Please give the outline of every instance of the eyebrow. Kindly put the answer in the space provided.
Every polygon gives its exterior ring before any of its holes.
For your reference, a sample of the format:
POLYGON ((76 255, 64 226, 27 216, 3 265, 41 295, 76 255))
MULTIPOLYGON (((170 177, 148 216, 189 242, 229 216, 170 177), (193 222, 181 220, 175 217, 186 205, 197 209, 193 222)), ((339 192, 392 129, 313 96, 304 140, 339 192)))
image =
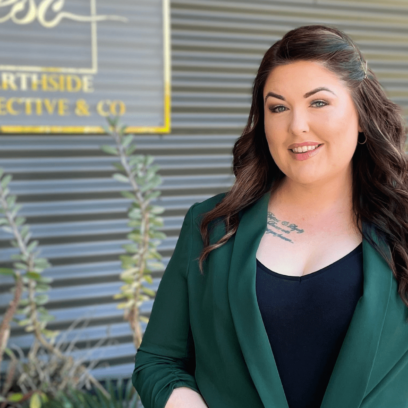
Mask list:
MULTIPOLYGON (((323 90, 330 92, 335 95, 336 95, 333 91, 326 87, 319 87, 315 89, 308 92, 303 95, 304 98, 307 98, 312 95, 320 91, 324 91, 323 90)), ((268 94, 266 95, 264 103, 266 103, 266 99, 270 96, 285 101, 285 99, 282 95, 276 94, 272 92, 268 92, 268 94)))

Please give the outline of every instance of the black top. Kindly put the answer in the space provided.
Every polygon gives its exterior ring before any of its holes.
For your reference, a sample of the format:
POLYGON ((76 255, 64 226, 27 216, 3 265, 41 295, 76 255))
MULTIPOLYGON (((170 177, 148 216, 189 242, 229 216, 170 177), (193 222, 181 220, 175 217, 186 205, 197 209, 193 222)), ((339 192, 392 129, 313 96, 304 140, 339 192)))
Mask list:
POLYGON ((354 250, 330 265, 304 276, 299 277, 280 274, 270 270, 257 259, 256 290, 259 307, 288 403, 289 408, 316 408, 320 406, 335 363, 358 301, 363 293, 363 271, 362 242, 354 250))

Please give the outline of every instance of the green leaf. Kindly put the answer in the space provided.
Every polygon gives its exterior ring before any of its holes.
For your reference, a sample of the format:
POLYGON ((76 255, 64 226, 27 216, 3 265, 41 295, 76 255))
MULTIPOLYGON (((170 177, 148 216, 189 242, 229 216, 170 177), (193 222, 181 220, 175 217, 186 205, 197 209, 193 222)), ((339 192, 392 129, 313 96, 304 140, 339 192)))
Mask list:
POLYGON ((148 288, 144 287, 142 287, 141 290, 145 293, 151 296, 155 296, 156 294, 156 292, 148 288))
MULTIPOLYGON (((17 227, 21 226, 25 222, 26 218, 22 217, 18 217, 15 219, 15 223, 17 227)), ((17 205, 14 209, 14 211, 17 211, 17 205)))
POLYGON ((142 223, 141 220, 133 219, 132 221, 128 222, 127 226, 128 225, 130 227, 139 229, 139 227, 140 227, 142 223))
POLYGON ((155 172, 154 168, 149 168, 146 173, 146 181, 148 181, 152 179, 155 174, 155 172))
POLYGON ((40 395, 41 401, 44 402, 48 402, 49 400, 49 399, 45 393, 43 392, 41 392, 40 395))
POLYGON ((130 135, 125 136, 123 139, 122 145, 125 147, 126 147, 131 143, 134 138, 134 135, 130 134, 130 135))
POLYGON ((41 305, 47 303, 47 302, 49 298, 49 296, 47 295, 39 295, 34 298, 36 303, 39 305, 41 305))
POLYGON ((27 276, 27 277, 36 281, 39 281, 42 276, 41 275, 41 274, 37 272, 30 271, 28 272, 27 272, 25 276, 27 276))
POLYGON ((31 396, 30 403, 30 408, 41 408, 42 403, 40 398, 38 394, 39 393, 35 393, 31 396))
POLYGON ((4 350, 5 353, 11 358, 13 358, 15 356, 12 350, 11 349, 6 347, 4 350))
POLYGON ((147 183, 139 183, 141 184, 140 191, 143 192, 153 189, 155 187, 155 183, 152 181, 151 181, 147 183))
POLYGON ((162 232, 158 231, 156 231, 152 233, 149 233, 150 238, 154 239, 158 239, 162 240, 166 239, 167 235, 162 232))
POLYGON ((44 268, 44 269, 49 267, 50 265, 47 259, 45 258, 38 258, 34 260, 34 265, 39 268, 44 268))
POLYGON ((16 310, 16 314, 21 314, 26 315, 30 310, 30 306, 26 306, 25 308, 19 309, 16 310))
POLYGON ((60 331, 53 331, 44 329, 40 331, 45 335, 45 336, 49 338, 53 338, 59 335, 60 333, 60 331))
POLYGON ((42 284, 37 284, 36 289, 39 292, 45 292, 50 290, 52 288, 48 285, 42 284))
POLYGON ((133 219, 140 219, 141 217, 141 210, 138 208, 133 208, 128 212, 128 216, 133 219))
POLYGON ((153 280, 151 276, 149 275, 145 275, 144 277, 145 281, 146 281, 151 284, 153 284, 153 280))
POLYGON ((149 210, 150 213, 153 214, 160 214, 164 212, 165 210, 165 208, 161 206, 151 206, 151 208, 149 210))
POLYGON ((126 130, 128 126, 129 125, 124 124, 126 125, 122 125, 119 130, 119 132, 121 135, 125 134, 126 130))
POLYGON ((128 156, 132 154, 137 148, 135 145, 133 145, 129 146, 125 151, 125 154, 128 156))
POLYGON ((101 150, 108 154, 114 155, 118 155, 118 151, 117 148, 114 147, 109 145, 102 145, 101 148, 101 150))
POLYGON ((154 161, 154 156, 150 155, 146 155, 145 160, 145 165, 148 166, 154 161))
POLYGON ((140 321, 147 323, 149 322, 149 319, 146 317, 142 315, 140 315, 139 318, 140 321))
POLYGON ((24 320, 19 320, 18 323, 19 326, 24 326, 30 323, 31 323, 31 319, 22 319, 24 320))
POLYGON ((7 204, 10 208, 14 206, 16 200, 16 196, 14 195, 12 196, 8 196, 6 199, 7 204))
POLYGON ((29 231, 29 225, 24 225, 21 229, 20 234, 26 243, 31 236, 31 233, 29 231))
POLYGON ((127 235, 128 238, 136 242, 142 242, 143 238, 141 234, 137 232, 132 232, 127 235))
POLYGON ((4 191, 6 188, 6 187, 11 180, 12 180, 12 176, 11 175, 7 175, 3 177, 0 183, 4 191))
POLYGON ((134 300, 130 300, 130 301, 122 303, 119 303, 117 306, 118 309, 122 309, 129 308, 134 304, 134 300))
POLYGON ((41 279, 40 277, 39 282, 44 283, 50 283, 54 280, 53 279, 49 277, 41 276, 41 279))
POLYGON ((14 393, 10 396, 8 396, 8 400, 11 402, 18 402, 25 396, 21 393, 14 393))
POLYGON ((16 269, 27 270, 27 266, 28 268, 27 264, 21 263, 22 262, 18 262, 14 263, 14 266, 16 269))
POLYGON ((159 217, 153 217, 155 218, 151 217, 149 223, 150 221, 150 225, 155 226, 163 226, 164 224, 163 218, 159 217))
POLYGON ((145 199, 148 200, 154 199, 160 196, 161 192, 159 191, 155 191, 153 192, 148 193, 145 195, 145 199))
POLYGON ((13 269, 9 268, 0 268, 0 275, 11 276, 15 276, 15 273, 13 269))
POLYGON ((138 251, 139 247, 139 245, 135 244, 125 244, 121 246, 123 247, 122 248, 126 250, 126 252, 131 253, 136 253, 138 251))
POLYGON ((160 262, 149 262, 149 267, 157 268, 161 269, 164 268, 164 264, 160 262))
POLYGON ((135 198, 135 194, 131 192, 127 191, 122 191, 120 192, 123 197, 128 198, 134 200, 135 198))
POLYGON ((110 116, 106 118, 108 123, 109 123, 109 125, 115 128, 116 128, 117 125, 119 120, 119 116, 112 117, 110 116))
POLYGON ((120 163, 112 163, 113 166, 118 170, 122 172, 126 171, 125 170, 124 166, 120 163))
POLYGON ((129 156, 128 163, 132 166, 136 164, 142 164, 144 161, 144 156, 142 155, 134 155, 130 157, 129 156))
POLYGON ((55 320, 55 317, 53 315, 47 314, 42 314, 38 316, 38 319, 42 322, 50 322, 55 320))
POLYGON ((36 240, 32 242, 27 246, 27 251, 30 253, 36 248, 38 244, 38 240, 36 240))
POLYGON ((114 175, 113 173, 113 178, 121 182, 129 183, 129 178, 125 176, 124 175, 119 173, 115 173, 114 175))

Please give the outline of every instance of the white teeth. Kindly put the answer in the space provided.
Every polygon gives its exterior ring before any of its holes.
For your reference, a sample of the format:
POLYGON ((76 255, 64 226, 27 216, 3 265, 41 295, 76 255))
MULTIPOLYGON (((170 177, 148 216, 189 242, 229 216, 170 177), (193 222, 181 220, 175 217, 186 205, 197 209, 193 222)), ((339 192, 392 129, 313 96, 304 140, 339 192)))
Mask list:
POLYGON ((316 149, 319 145, 314 145, 316 146, 307 146, 299 147, 291 149, 293 152, 298 153, 304 152, 316 149))

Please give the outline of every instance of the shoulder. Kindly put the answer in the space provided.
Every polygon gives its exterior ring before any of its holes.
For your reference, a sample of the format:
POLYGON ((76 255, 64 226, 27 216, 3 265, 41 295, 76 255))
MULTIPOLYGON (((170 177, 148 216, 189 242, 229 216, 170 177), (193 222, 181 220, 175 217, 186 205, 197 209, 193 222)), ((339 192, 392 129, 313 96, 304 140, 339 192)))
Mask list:
POLYGON ((223 192, 212 196, 201 202, 197 202, 190 207, 189 211, 194 222, 197 226, 200 222, 203 214, 208 212, 215 208, 216 205, 223 200, 223 199, 229 192, 223 192))
POLYGON ((211 210, 220 202, 221 202, 228 192, 223 192, 216 195, 212 196, 201 202, 198 202, 194 204, 191 208, 192 208, 193 216, 196 216, 202 214, 211 210))

